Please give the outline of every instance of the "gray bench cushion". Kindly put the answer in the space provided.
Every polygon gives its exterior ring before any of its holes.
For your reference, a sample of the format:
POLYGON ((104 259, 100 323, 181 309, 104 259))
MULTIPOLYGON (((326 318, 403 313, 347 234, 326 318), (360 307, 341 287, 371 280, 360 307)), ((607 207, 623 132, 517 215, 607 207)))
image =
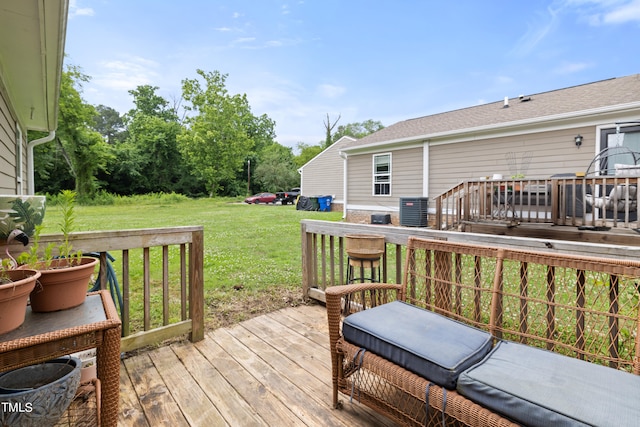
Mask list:
POLYGON ((500 342, 482 362, 462 373, 458 380, 457 389, 460 394, 519 423, 529 426, 568 426, 583 425, 606 426, 640 426, 640 377, 621 371, 544 350, 510 342, 500 342))
POLYGON ((355 313, 345 318, 343 325, 343 336, 349 342, 374 353, 441 386, 453 389, 460 372, 483 359, 491 349, 492 339, 488 333, 460 323, 426 310, 399 301, 395 301, 374 308, 355 313))

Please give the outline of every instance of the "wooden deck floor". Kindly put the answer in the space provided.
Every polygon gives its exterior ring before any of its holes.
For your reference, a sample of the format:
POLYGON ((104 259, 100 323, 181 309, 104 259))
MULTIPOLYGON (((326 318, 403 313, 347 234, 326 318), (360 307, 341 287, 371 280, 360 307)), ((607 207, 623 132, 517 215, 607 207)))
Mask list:
POLYGON ((187 341, 176 343, 129 357, 122 361, 120 373, 120 409, 119 426, 248 426, 394 426, 392 422, 379 416, 358 403, 349 404, 349 397, 342 397, 344 409, 335 411, 331 406, 331 371, 325 307, 313 305, 287 309, 251 319, 229 328, 223 328, 209 332, 203 341, 194 344, 187 341))

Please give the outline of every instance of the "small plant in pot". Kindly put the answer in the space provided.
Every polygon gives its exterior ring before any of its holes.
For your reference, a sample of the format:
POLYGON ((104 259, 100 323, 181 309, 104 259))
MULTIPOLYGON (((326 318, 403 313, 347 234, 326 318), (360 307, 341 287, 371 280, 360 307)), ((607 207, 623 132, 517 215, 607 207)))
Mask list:
POLYGON ((15 237, 25 245, 28 243, 28 238, 25 233, 18 229, 10 233, 6 241, 5 253, 7 257, 1 260, 0 267, 0 335, 4 334, 17 328, 24 322, 25 318, 27 303, 30 292, 35 288, 36 281, 40 276, 40 271, 25 269, 15 270, 17 264, 9 252, 9 245, 15 237))
POLYGON ((40 277, 40 272, 35 270, 23 269, 17 270, 0 268, 0 335, 6 333, 19 327, 24 322, 28 298, 30 293, 34 288, 36 284, 36 280, 40 277))
POLYGON ((60 194, 62 217, 61 228, 62 240, 57 246, 58 258, 51 257, 57 247, 54 243, 49 245, 43 250, 44 258, 40 258, 40 235, 41 227, 36 228, 33 244, 28 252, 23 253, 19 260, 29 267, 40 271, 41 275, 38 283, 30 295, 30 300, 32 311, 37 312, 49 312, 72 308, 84 303, 88 289, 90 280, 98 260, 91 257, 83 257, 81 251, 74 251, 70 239, 70 235, 74 229, 75 215, 74 209, 76 197, 75 191, 65 190, 60 194))

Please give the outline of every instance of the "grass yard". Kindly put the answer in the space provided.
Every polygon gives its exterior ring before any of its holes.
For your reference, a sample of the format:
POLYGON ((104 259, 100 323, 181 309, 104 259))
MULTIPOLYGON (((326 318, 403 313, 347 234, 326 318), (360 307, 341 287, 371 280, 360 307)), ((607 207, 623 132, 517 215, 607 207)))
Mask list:
MULTIPOLYGON (((76 231, 91 231, 199 225, 204 226, 204 266, 205 304, 208 309, 206 323, 209 328, 219 327, 240 321, 258 314, 301 303, 301 257, 300 220, 309 218, 336 221, 341 221, 341 212, 313 212, 297 211, 294 206, 266 205, 249 205, 230 199, 206 199, 190 200, 179 198, 162 197, 154 198, 150 197, 132 201, 125 199, 116 205, 98 206, 76 206, 76 231)), ((61 216, 58 207, 49 205, 45 216, 43 233, 58 233, 61 216)), ((116 259, 114 266, 117 272, 121 267, 116 259)))

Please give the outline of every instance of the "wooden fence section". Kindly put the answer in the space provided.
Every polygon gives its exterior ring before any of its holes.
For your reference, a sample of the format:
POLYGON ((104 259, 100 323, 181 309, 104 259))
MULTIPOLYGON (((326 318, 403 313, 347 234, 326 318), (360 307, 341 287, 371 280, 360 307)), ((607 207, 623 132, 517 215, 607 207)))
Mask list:
POLYGON ((465 181, 435 198, 436 210, 435 226, 440 229, 452 229, 462 225, 466 222, 505 222, 511 225, 517 225, 521 223, 536 223, 557 225, 635 229, 640 226, 638 219, 638 196, 637 191, 639 177, 621 176, 599 176, 586 178, 575 178, 522 179, 465 181))
MULTIPOLYGON (((70 238, 74 250, 80 250, 85 254, 98 252, 100 260, 100 271, 106 273, 108 254, 114 258, 113 266, 122 292, 121 314, 123 337, 121 344, 122 351, 128 351, 154 344, 179 335, 189 334, 190 340, 195 342, 204 339, 203 235, 203 226, 180 227, 73 233, 70 238)), ((40 247, 46 247, 49 242, 60 242, 60 235, 42 235, 40 247)), ((107 289, 107 274, 100 274, 101 289, 107 289)))
POLYGON ((302 263, 302 283, 304 297, 325 302, 324 292, 327 287, 344 284, 346 280, 346 270, 347 256, 344 246, 344 236, 351 234, 373 234, 385 236, 386 247, 381 259, 381 281, 389 283, 401 283, 404 271, 404 253, 409 237, 413 236, 459 243, 472 243, 513 249, 536 250, 554 253, 565 253, 588 256, 595 256, 622 259, 640 259, 640 247, 555 240, 552 243, 547 239, 492 235, 411 227, 402 227, 387 225, 373 225, 310 220, 302 220, 301 225, 302 263))

